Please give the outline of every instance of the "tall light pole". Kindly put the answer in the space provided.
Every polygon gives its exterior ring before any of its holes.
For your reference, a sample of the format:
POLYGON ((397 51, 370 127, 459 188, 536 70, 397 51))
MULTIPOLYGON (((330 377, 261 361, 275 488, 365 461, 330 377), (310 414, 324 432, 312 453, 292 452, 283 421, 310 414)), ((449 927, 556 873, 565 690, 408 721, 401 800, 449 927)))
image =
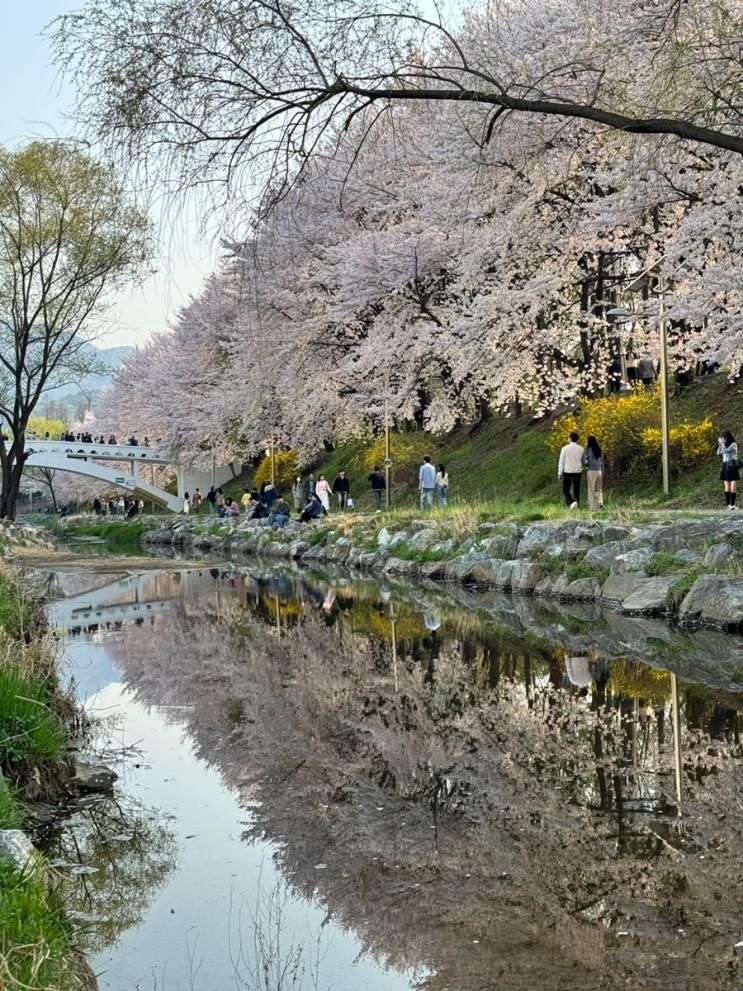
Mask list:
MULTIPOLYGON (((665 315, 665 284, 663 274, 658 271, 658 293, 660 302, 659 313, 659 346, 660 358, 659 379, 661 402, 661 448, 663 489, 665 496, 670 494, 669 420, 668 387, 667 326, 665 315)), ((654 264, 638 274, 633 276, 628 288, 631 292, 633 286, 652 273, 657 271, 658 267, 664 260, 666 256, 662 255, 654 264)))
POLYGON ((661 402, 661 434, 663 489, 665 496, 670 494, 669 422, 667 351, 667 326, 665 318, 664 291, 664 284, 663 275, 659 274, 658 288, 660 301, 660 322, 659 326, 660 344, 660 367, 659 371, 661 402))
POLYGON ((385 478, 385 508, 389 510, 390 506, 391 460, 390 440, 389 417, 389 405, 387 396, 385 393, 385 456, 384 460, 385 478))

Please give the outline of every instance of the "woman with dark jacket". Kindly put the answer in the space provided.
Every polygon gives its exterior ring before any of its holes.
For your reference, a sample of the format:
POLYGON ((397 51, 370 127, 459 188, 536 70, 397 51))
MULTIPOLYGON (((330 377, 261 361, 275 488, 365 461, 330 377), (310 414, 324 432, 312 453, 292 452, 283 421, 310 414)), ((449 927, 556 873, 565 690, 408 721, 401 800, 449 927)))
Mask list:
POLYGON ((589 434, 582 459, 586 472, 589 510, 603 509, 603 482, 604 458, 602 450, 595 436, 589 434))
POLYGON ((736 496, 737 482, 740 477, 739 470, 738 447, 732 432, 727 429, 718 439, 718 447, 717 452, 722 458, 722 464, 719 478, 723 481, 726 503, 729 510, 736 510, 736 496))

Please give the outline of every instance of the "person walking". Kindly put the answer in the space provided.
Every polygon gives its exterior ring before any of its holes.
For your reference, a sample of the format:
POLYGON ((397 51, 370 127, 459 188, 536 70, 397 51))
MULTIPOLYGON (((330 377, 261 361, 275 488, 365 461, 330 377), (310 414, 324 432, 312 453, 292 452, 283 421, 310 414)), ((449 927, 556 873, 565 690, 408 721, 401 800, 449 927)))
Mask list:
POLYGON ((436 470, 429 457, 425 456, 419 470, 419 479, 420 505, 421 509, 432 507, 435 488, 436 474, 436 470))
POLYGON ((203 498, 199 488, 197 488, 194 493, 192 499, 191 503, 191 507, 194 513, 198 515, 200 511, 200 507, 203 500, 203 498))
POLYGON ((559 454, 558 469, 558 479, 562 481, 563 494, 567 505, 571 510, 578 508, 580 499, 580 484, 583 467, 583 460, 584 448, 578 443, 579 435, 575 432, 571 432, 569 436, 569 443, 563 446, 559 454))
POLYGON ((214 486, 211 486, 206 496, 206 500, 208 504, 209 508, 209 513, 213 515, 217 513, 216 500, 217 496, 215 491, 214 486))
POLYGON ((373 472, 368 476, 368 480, 375 497, 376 503, 376 511, 381 513, 382 496, 386 489, 386 484, 385 477, 379 466, 375 466, 373 472))
POLYGON ((292 487, 292 493, 295 509, 296 511, 301 512, 306 502, 305 493, 305 486, 300 475, 297 475, 292 487))
POLYGON ((737 482, 740 478, 739 470, 740 466, 737 443, 731 431, 727 430, 718 438, 718 447, 717 452, 722 458, 722 464, 719 477, 723 482, 726 504, 729 510, 736 510, 737 482))
POLYGON ((315 493, 318 497, 326 514, 329 512, 331 488, 324 475, 321 473, 315 487, 315 493))
POLYGON ((648 389, 652 386, 655 378, 655 372, 652 360, 646 355, 638 361, 638 375, 645 388, 648 389))
POLYGON ((448 474, 444 465, 440 463, 435 480, 435 490, 437 505, 444 508, 447 504, 448 486, 449 485, 448 474))
POLYGON ((316 480, 314 474, 310 472, 306 485, 306 493, 308 501, 316 492, 316 480))
POLYGON ((595 436, 588 435, 586 446, 583 456, 583 465, 586 470, 586 478, 589 510, 603 509, 603 482, 604 458, 602 450, 595 436))
POLYGON ((185 492, 184 496, 183 505, 183 513, 188 516, 190 512, 190 500, 189 493, 185 492))
POLYGON ((347 507, 350 494, 350 483, 344 471, 340 471, 332 486, 332 491, 337 497, 340 511, 344 511, 347 507))
POLYGON ((635 388, 637 384, 638 376, 638 358, 634 349, 630 348, 626 355, 625 363, 627 374, 627 380, 630 387, 635 388))
POLYGON ((225 514, 224 513, 226 503, 224 494, 222 489, 218 487, 216 494, 216 498, 215 502, 218 515, 221 517, 225 514))

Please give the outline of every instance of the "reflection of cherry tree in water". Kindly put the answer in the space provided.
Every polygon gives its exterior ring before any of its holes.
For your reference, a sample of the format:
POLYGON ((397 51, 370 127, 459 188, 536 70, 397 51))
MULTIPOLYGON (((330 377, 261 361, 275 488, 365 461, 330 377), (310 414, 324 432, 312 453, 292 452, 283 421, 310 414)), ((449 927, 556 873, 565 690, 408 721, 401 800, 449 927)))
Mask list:
POLYGON ((85 951, 99 952, 114 944, 123 932, 139 924, 145 915, 149 905, 176 867, 178 856, 176 840, 160 813, 130 799, 107 798, 89 805, 74 816, 56 838, 51 856, 62 885, 65 904, 74 919, 83 927, 85 951))
POLYGON ((737 987, 730 949, 738 937, 739 863, 743 818, 738 782, 740 756, 735 735, 711 738, 716 704, 690 685, 681 689, 687 721, 683 739, 684 829, 677 822, 667 675, 654 680, 631 664, 594 665, 588 684, 570 683, 561 651, 536 642, 525 644, 511 631, 470 621, 456 628, 445 615, 435 630, 394 605, 395 659, 389 605, 359 600, 351 610, 332 609, 333 630, 323 609, 310 601, 286 622, 260 590, 254 612, 243 602, 222 619, 240 631, 239 643, 188 606, 149 629, 128 632, 113 646, 131 688, 148 704, 199 702, 185 717, 201 756, 218 764, 226 780, 254 801, 251 833, 276 839, 282 868, 301 892, 322 897, 332 915, 358 934, 366 948, 396 967, 426 967, 434 971, 423 983, 433 991, 451 988, 547 989, 569 982, 573 989, 694 987, 708 991, 737 987))

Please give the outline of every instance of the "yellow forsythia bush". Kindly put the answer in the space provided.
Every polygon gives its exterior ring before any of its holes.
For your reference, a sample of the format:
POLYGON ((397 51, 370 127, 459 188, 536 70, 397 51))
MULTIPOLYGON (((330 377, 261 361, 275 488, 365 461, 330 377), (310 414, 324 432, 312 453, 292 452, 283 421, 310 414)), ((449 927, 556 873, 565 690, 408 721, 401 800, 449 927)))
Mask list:
MULTIPOLYGON (((429 433, 421 432, 399 433, 391 430, 390 437, 390 457, 396 469, 417 465, 421 462, 424 455, 428 455, 435 461, 436 441, 429 433)), ((378 465, 382 468, 385 456, 385 439, 383 434, 374 439, 361 453, 355 456, 352 462, 352 469, 360 473, 369 473, 378 465)))
MULTIPOLYGON (((672 462, 684 467, 689 467, 709 457, 714 448, 714 434, 713 423, 708 417, 697 423, 685 422, 671 428, 669 432, 669 449, 672 462)), ((643 431, 642 440, 646 452, 659 458, 661 450, 661 429, 649 428, 643 431)))
MULTIPOLYGON (((276 485, 281 488, 288 488, 298 472, 298 459, 296 451, 290 450, 288 451, 276 451, 274 456, 275 460, 275 471, 276 485)), ((263 483, 271 480, 271 456, 266 456, 261 461, 256 471, 254 483, 257 488, 263 483)))
MULTIPOLYGON (((626 395, 583 400, 579 412, 567 414, 556 421, 547 438, 548 447, 556 452, 565 444, 571 431, 576 431, 584 445, 588 435, 594 434, 605 453, 608 467, 613 475, 617 476, 630 469, 658 463, 661 444, 659 387, 648 390, 639 388, 626 395)), ((712 421, 706 419, 699 422, 686 422, 671 429, 669 433, 672 467, 688 467, 710 456, 714 439, 712 421)))

